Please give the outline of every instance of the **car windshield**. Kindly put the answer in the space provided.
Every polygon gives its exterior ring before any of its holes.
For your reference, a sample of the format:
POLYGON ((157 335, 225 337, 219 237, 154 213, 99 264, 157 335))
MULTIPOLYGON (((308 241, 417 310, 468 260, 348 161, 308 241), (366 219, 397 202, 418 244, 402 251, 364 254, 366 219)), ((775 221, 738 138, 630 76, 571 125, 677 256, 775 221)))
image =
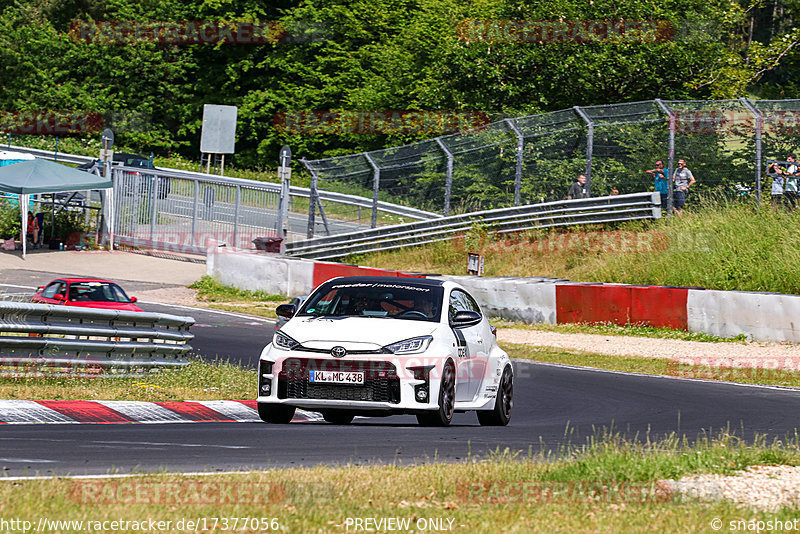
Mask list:
POLYGON ((130 303, 131 301, 122 289, 116 284, 105 282, 71 282, 69 289, 69 300, 74 301, 130 303))
POLYGON ((440 319, 443 287, 417 285, 400 281, 396 283, 348 282, 339 282, 333 281, 325 284, 308 299, 298 314, 300 316, 337 316, 342 317, 351 316, 374 317, 430 321, 436 322, 440 319))

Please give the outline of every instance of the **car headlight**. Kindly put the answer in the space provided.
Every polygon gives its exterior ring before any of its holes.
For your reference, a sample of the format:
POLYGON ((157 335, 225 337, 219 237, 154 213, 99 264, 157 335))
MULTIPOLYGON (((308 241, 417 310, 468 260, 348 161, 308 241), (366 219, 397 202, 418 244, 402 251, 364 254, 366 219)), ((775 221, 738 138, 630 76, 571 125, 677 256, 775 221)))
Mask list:
POLYGON ((432 341, 432 336, 422 336, 401 341, 385 346, 384 349, 395 354, 412 354, 424 352, 428 347, 432 341))
POLYGON ((291 350, 295 348, 300 345, 296 340, 278 330, 273 337, 273 345, 281 349, 287 350, 291 350))

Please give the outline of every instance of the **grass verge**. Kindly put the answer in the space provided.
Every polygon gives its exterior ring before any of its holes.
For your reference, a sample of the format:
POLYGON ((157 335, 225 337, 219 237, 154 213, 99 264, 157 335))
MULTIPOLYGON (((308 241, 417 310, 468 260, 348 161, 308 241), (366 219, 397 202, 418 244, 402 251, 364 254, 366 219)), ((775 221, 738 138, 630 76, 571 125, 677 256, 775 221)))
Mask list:
POLYGON ((405 270, 446 274, 466 274, 466 251, 484 254, 486 276, 548 276, 588 282, 610 282, 649 285, 694 286, 723 290, 763 291, 800 295, 800 212, 775 211, 766 206, 759 210, 750 204, 717 202, 703 202, 681 216, 667 217, 651 222, 636 221, 605 227, 589 226, 564 230, 540 230, 513 235, 491 236, 491 226, 473 228, 465 238, 348 258, 347 262, 382 268, 394 268, 401 264, 405 270))
MULTIPOLYGON (((706 532, 716 517, 726 525, 731 521, 793 520, 798 510, 785 508, 775 514, 737 507, 728 502, 702 502, 670 492, 657 482, 693 473, 730 473, 750 465, 771 464, 797 465, 800 455, 796 438, 768 443, 763 438, 749 445, 728 434, 700 439, 692 444, 675 436, 657 441, 632 442, 608 433, 554 455, 533 454, 523 457, 505 451, 455 464, 432 463, 412 466, 357 466, 301 468, 265 471, 241 475, 185 476, 162 474, 112 480, 81 480, 59 479, 0 482, 0 498, 4 504, 4 515, 38 524, 38 520, 84 522, 51 530, 70 531, 107 530, 112 527, 97 528, 97 521, 170 521, 171 525, 161 524, 159 531, 178 531, 177 522, 183 520, 183 530, 195 530, 185 521, 200 521, 200 530, 232 529, 236 517, 239 531, 328 532, 353 531, 355 518, 396 518, 408 526, 397 531, 513 532, 706 532)), ((130 524, 117 530, 135 530, 130 524)))
POLYGON ((289 298, 282 295, 275 295, 262 291, 250 291, 224 285, 212 277, 206 275, 188 287, 197 290, 197 299, 207 306, 217 309, 271 318, 276 318, 275 309, 278 305, 287 302, 289 298))
POLYGON ((631 336, 661 339, 673 339, 689 341, 722 343, 720 342, 733 342, 744 343, 748 341, 747 335, 741 335, 729 338, 721 337, 708 334, 641 325, 628 325, 622 326, 610 323, 578 324, 530 324, 508 321, 494 317, 490 322, 499 328, 511 328, 536 331, 542 331, 569 334, 588 334, 622 336, 631 336))
POLYGON ((541 347, 508 343, 503 343, 503 348, 511 357, 549 363, 553 363, 633 373, 673 376, 680 378, 687 378, 790 387, 800 387, 800 372, 782 369, 733 367, 727 367, 710 362, 706 365, 689 365, 665 358, 649 358, 630 356, 617 356, 551 347, 541 347))
POLYGON ((167 369, 142 377, 78 377, 66 375, 36 378, 24 377, 0 377, 0 399, 47 400, 127 400, 150 401, 254 399, 256 375, 255 370, 249 370, 224 362, 208 363, 195 359, 187 366, 172 370, 167 369))

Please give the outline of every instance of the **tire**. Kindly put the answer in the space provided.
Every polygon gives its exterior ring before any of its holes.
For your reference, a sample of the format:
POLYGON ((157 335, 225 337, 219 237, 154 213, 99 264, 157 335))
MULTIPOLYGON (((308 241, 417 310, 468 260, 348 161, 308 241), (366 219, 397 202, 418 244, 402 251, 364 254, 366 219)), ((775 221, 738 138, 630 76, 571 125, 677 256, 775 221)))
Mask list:
POLYGON ((513 374, 510 366, 507 366, 504 370, 498 389, 494 408, 491 410, 477 412, 479 423, 484 426, 505 426, 509 423, 513 406, 513 374))
POLYGON ((338 410, 332 410, 330 411, 326 411, 322 413, 323 418, 325 421, 333 424, 344 425, 351 423, 354 418, 354 414, 350 413, 346 411, 338 410))
POLYGON ((265 422, 275 424, 288 424, 292 419, 295 413, 296 408, 293 406, 278 404, 258 403, 258 412, 261 419, 265 422))
POLYGON ((438 401, 439 409, 435 411, 427 411, 421 412, 416 415, 419 424, 423 426, 448 426, 452 419, 454 413, 455 399, 455 370, 452 361, 447 361, 443 369, 438 401))

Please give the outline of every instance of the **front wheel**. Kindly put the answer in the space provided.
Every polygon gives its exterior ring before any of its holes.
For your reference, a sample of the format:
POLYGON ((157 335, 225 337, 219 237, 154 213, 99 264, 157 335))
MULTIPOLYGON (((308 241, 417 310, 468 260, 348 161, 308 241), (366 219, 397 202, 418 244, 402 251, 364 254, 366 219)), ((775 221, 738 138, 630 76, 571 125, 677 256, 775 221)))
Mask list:
POLYGON ((444 366, 442 376, 439 393, 439 409, 435 411, 427 411, 418 413, 416 416, 419 424, 423 426, 448 426, 452 419, 454 413, 455 397, 455 370, 452 362, 448 361, 444 366))
POLYGON ((513 406, 513 375, 510 366, 507 366, 503 373, 498 389, 494 409, 487 411, 477 411, 479 424, 486 426, 505 426, 509 423, 513 406))
POLYGON ((280 404, 258 403, 258 412, 261 419, 265 422, 275 424, 288 424, 292 419, 297 409, 293 406, 284 405, 280 404))

